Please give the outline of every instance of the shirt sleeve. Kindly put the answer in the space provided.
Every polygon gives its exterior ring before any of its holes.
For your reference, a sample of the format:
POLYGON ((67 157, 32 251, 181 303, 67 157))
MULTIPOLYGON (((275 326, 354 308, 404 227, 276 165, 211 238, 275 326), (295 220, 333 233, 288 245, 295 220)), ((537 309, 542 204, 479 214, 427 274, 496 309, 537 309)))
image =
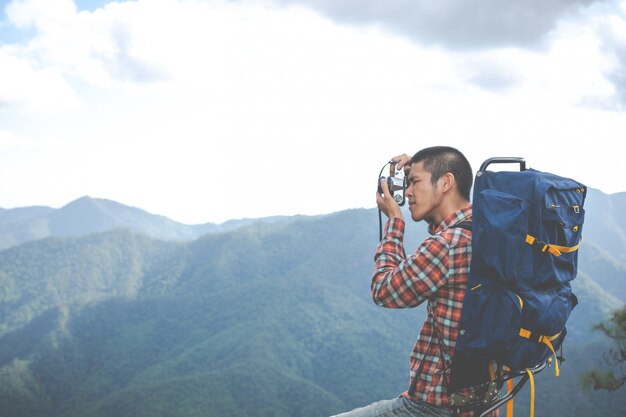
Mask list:
POLYGON ((392 218, 387 221, 384 236, 377 249, 375 256, 375 269, 371 284, 372 296, 375 303, 381 307, 392 308, 400 308, 415 307, 431 297, 447 282, 449 258, 449 246, 443 237, 437 235, 429 237, 420 245, 415 254, 405 258, 403 248, 404 220, 397 218, 392 218))

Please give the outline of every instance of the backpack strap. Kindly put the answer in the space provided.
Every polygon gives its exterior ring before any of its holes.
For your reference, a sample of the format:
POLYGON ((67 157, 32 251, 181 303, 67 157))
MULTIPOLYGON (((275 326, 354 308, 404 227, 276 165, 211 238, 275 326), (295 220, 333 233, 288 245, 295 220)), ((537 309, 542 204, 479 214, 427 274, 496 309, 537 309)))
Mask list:
POLYGON ((470 231, 472 231, 472 221, 470 220, 465 220, 450 226, 448 227, 451 228, 461 228, 470 231))
MULTIPOLYGON (((445 373, 448 368, 443 350, 443 343, 437 330, 437 326, 433 322, 433 332, 437 339, 440 354, 442 363, 442 368, 444 373, 443 380, 443 384, 450 397, 451 394, 452 405, 451 409, 453 417, 457 417, 461 411, 461 405, 465 405, 466 402, 470 400, 455 393, 450 393, 450 385, 446 377, 445 373)), ((447 228, 461 228, 471 232, 472 230, 472 220, 465 220, 449 226, 447 228)), ((451 356, 451 362, 453 359, 451 356)))
POLYGON ((543 343, 549 348, 552 353, 554 358, 555 368, 555 374, 558 378, 560 374, 559 367, 559 363, 557 355, 554 347, 551 342, 558 338, 562 332, 557 333, 557 334, 552 336, 538 335, 533 333, 527 329, 521 328, 519 332, 519 336, 531 340, 535 340, 539 343, 543 343))
POLYGON ((537 248, 542 252, 548 252, 557 257, 564 253, 570 253, 576 251, 579 247, 582 240, 574 246, 570 247, 561 246, 552 244, 548 244, 543 242, 531 235, 527 235, 525 241, 528 244, 537 248))

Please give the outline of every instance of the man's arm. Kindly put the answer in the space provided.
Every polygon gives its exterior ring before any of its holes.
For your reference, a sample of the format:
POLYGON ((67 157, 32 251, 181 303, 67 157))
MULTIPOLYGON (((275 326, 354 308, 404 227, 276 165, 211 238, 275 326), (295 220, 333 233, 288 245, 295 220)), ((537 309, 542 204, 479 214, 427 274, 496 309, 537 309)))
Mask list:
POLYGON ((412 255, 405 259, 403 255, 403 238, 405 223, 401 218, 391 218, 387 223, 384 236, 377 249, 375 256, 375 270, 371 284, 372 296, 375 303, 381 307, 398 308, 415 307, 433 296, 447 281, 449 256, 448 258, 449 247, 442 236, 432 236, 425 240, 418 249, 416 254, 412 255))

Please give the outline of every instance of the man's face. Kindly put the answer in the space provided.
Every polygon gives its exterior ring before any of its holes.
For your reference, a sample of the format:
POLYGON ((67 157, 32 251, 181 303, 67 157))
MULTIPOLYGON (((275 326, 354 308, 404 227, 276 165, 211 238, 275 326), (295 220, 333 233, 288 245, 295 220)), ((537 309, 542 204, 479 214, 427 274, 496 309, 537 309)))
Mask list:
POLYGON ((438 207, 441 201, 441 194, 438 189, 437 184, 433 185, 431 179, 431 175, 429 171, 424 170, 424 166, 423 161, 412 164, 407 175, 407 185, 406 194, 412 219, 415 221, 425 220, 430 223, 434 212, 438 207))

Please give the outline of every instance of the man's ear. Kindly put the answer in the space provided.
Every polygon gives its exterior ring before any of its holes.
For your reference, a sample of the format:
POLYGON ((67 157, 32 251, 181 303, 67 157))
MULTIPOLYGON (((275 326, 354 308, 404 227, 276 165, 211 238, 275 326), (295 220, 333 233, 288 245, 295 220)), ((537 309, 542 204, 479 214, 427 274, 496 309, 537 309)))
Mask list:
POLYGON ((455 175, 450 172, 448 172, 441 177, 440 178, 442 190, 443 192, 447 192, 455 186, 456 182, 455 175))

